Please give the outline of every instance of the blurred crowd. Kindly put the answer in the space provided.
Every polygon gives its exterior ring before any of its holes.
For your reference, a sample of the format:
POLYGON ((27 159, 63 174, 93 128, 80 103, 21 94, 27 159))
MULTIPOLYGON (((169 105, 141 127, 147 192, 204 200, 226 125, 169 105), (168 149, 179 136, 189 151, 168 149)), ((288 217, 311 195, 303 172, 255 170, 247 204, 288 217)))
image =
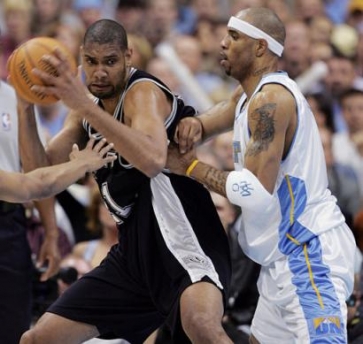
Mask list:
MULTIPOLYGON (((0 0, 0 26, 1 30, 0 51, 0 79, 7 80, 6 61, 16 47, 32 37, 43 36, 54 37, 66 45, 80 63, 79 50, 85 29, 96 20, 103 18, 115 19, 123 25, 129 34, 129 43, 133 51, 133 65, 158 77, 187 102, 201 112, 217 102, 222 101, 236 86, 235 82, 224 74, 219 65, 220 43, 226 32, 226 24, 230 16, 243 8, 264 6, 273 9, 286 24, 287 35, 284 53, 280 60, 280 69, 285 70, 298 84, 306 96, 316 118, 324 147, 330 188, 356 237, 358 262, 362 261, 360 257, 363 248, 363 0, 15 0, 0 0)), ((90 178, 86 178, 68 189, 57 197, 57 213, 64 270, 57 282, 57 293, 61 292, 72 280, 98 264, 111 245, 117 242, 117 234, 111 217, 105 210, 90 178), (76 276, 69 271, 70 267, 76 269, 76 276)), ((236 280, 230 300, 228 321, 238 325, 246 332, 256 300, 256 291, 249 287, 256 282, 256 268, 236 247, 234 263, 236 280), (250 271, 249 279, 241 271, 250 271), (243 310, 235 312, 237 306, 243 310)), ((227 170, 233 170, 232 134, 228 132, 217 137, 197 149, 203 160, 227 170)), ((69 109, 59 102, 53 105, 36 106, 45 142, 61 129, 69 109)), ((231 247, 236 240, 234 228, 240 215, 227 200, 213 195, 216 205, 231 240, 231 247)), ((32 205, 28 205, 29 229, 29 239, 35 256, 42 238, 42 226, 32 205)), ((351 315, 353 336, 359 336, 360 309, 361 281, 361 263, 357 263, 357 274, 356 298, 351 315)), ((37 295, 44 303, 44 290, 37 290, 37 295)))

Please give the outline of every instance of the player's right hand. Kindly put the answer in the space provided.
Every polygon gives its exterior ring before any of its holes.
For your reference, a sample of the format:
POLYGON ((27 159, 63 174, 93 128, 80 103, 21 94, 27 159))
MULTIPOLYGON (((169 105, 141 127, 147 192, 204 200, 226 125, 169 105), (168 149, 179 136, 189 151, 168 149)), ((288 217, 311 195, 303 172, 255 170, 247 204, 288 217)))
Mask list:
POLYGON ((178 144, 179 148, 179 152, 183 154, 189 151, 194 147, 195 143, 202 141, 203 129, 202 122, 198 118, 194 117, 186 117, 180 121, 175 132, 174 141, 178 144))

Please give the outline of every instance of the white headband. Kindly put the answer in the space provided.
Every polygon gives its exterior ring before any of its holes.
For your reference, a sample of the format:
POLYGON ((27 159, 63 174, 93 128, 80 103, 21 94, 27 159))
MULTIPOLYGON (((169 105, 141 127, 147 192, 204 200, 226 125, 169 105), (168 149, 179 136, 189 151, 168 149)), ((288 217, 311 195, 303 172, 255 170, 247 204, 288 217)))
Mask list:
POLYGON ((263 39, 267 41, 269 50, 270 50, 277 55, 281 56, 284 49, 283 45, 282 45, 269 35, 263 31, 245 21, 242 20, 235 17, 231 17, 229 21, 227 26, 231 28, 235 29, 243 33, 252 38, 257 39, 263 39))

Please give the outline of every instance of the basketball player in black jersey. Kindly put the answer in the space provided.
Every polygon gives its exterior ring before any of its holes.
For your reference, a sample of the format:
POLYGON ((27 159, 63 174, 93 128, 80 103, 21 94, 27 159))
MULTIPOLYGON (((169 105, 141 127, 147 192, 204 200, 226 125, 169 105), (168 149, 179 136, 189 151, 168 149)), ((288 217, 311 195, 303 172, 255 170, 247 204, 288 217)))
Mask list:
POLYGON ((88 27, 81 50, 83 68, 88 89, 95 98, 89 96, 80 80, 71 73, 67 62, 59 51, 42 58, 57 69, 58 77, 34 71, 48 86, 35 86, 34 90, 58 96, 72 110, 61 133, 50 142, 45 153, 34 128, 36 123, 31 105, 21 109, 21 147, 32 154, 23 162, 34 167, 45 163, 54 164, 65 161, 71 144, 76 141, 81 147, 91 134, 100 140, 105 137, 114 144, 114 153, 117 159, 94 174, 105 203, 118 225, 120 243, 114 246, 100 266, 79 280, 50 307, 33 329, 23 335, 21 344, 48 343, 56 344, 79 343, 94 337, 127 339, 130 343, 141 343, 156 329, 164 323, 169 325, 173 334, 173 343, 232 343, 222 328, 221 324, 230 276, 230 259, 227 238, 207 190, 192 179, 171 174, 165 168, 168 142, 172 140, 175 128, 180 118, 196 114, 177 97, 160 81, 148 74, 131 67, 131 52, 128 48, 126 33, 121 25, 111 20, 101 20, 88 27))

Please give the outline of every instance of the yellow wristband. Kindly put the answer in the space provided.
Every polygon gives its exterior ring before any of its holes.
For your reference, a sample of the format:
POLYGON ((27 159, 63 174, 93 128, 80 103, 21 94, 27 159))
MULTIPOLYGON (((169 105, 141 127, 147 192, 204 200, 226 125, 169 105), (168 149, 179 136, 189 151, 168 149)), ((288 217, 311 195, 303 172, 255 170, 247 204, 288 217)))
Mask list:
POLYGON ((200 160, 197 159, 193 160, 193 161, 187 169, 186 172, 186 176, 190 177, 190 175, 196 166, 199 162, 199 161, 200 160))

